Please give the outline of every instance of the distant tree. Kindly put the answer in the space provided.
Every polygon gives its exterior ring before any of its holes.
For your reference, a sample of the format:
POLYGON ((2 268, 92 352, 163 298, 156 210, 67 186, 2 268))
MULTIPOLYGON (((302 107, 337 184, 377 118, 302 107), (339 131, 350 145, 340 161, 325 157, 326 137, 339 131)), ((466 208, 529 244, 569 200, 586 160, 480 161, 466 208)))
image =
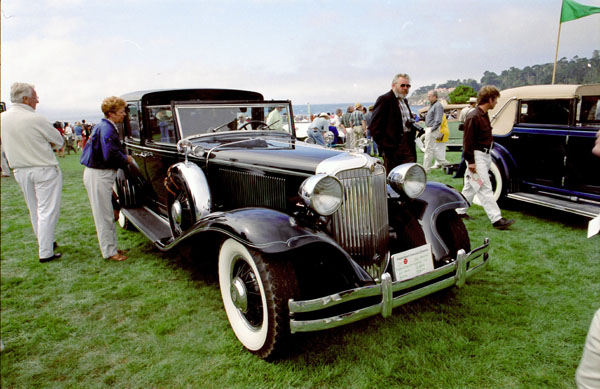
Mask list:
POLYGON ((467 103, 470 97, 474 97, 477 96, 477 92, 470 86, 464 85, 458 85, 448 96, 448 102, 451 104, 458 104, 467 103))

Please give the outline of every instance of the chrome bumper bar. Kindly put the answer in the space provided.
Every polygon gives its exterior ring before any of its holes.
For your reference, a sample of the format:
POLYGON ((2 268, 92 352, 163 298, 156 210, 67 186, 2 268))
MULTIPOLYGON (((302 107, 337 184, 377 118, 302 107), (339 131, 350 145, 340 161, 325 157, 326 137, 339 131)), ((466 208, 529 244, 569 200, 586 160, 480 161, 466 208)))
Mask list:
POLYGON ((407 280, 393 282, 390 273, 384 273, 379 284, 349 290, 316 299, 301 301, 289 300, 288 304, 291 317, 290 322, 290 329, 292 333, 317 331, 337 327, 358 321, 379 314, 386 318, 392 314, 392 309, 454 285, 461 287, 465 284, 466 280, 481 271, 487 266, 489 257, 489 239, 485 238, 483 245, 466 254, 463 249, 458 252, 456 261, 429 272, 407 280), (315 312, 335 306, 339 304, 374 296, 381 296, 381 303, 339 315, 313 320, 294 320, 294 314, 298 313, 315 312), (448 277, 439 281, 397 296, 393 298, 393 293, 412 288, 444 276, 451 273, 455 273, 453 277, 448 277), (467 263, 482 257, 482 262, 467 269, 467 263))

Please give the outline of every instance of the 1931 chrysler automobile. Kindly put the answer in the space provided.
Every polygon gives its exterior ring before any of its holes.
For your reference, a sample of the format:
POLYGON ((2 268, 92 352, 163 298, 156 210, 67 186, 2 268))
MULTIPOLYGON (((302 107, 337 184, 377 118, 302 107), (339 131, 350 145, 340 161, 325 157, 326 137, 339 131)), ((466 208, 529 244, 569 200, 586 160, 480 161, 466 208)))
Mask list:
POLYGON ((128 102, 128 119, 124 122, 123 141, 136 162, 118 173, 114 191, 122 208, 120 223, 125 228, 132 224, 164 252, 185 240, 202 249, 199 260, 217 260, 219 284, 226 314, 236 336, 248 350, 263 358, 271 358, 283 351, 292 333, 328 329, 378 314, 388 317, 393 308, 453 285, 462 286, 467 278, 486 267, 488 259, 489 241, 471 251, 468 233, 454 209, 468 205, 463 197, 451 187, 427 181, 424 170, 417 164, 402 165, 387 173, 379 160, 362 153, 333 150, 296 140, 291 102, 287 101, 265 101, 260 93, 236 90, 190 89, 131 93, 122 97, 128 102))

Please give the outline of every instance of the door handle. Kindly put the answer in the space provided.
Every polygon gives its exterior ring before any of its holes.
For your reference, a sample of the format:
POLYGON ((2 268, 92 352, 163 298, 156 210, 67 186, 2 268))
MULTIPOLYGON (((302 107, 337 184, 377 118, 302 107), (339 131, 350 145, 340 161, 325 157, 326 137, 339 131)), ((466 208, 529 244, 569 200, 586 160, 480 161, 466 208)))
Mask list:
POLYGON ((152 157, 153 155, 153 153, 149 152, 143 152, 137 153, 139 152, 134 152, 133 155, 136 156, 144 158, 148 157, 152 157))

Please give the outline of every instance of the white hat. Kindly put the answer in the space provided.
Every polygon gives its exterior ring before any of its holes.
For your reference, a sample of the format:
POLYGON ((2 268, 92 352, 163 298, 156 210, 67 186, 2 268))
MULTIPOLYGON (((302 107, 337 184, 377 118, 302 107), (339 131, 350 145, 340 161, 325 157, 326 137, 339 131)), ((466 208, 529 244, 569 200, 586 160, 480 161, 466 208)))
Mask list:
POLYGON ((329 118, 329 114, 325 112, 321 112, 319 115, 319 117, 324 117, 329 118))
POLYGON ((469 103, 477 103, 477 98, 475 97, 470 97, 469 99, 469 103))

